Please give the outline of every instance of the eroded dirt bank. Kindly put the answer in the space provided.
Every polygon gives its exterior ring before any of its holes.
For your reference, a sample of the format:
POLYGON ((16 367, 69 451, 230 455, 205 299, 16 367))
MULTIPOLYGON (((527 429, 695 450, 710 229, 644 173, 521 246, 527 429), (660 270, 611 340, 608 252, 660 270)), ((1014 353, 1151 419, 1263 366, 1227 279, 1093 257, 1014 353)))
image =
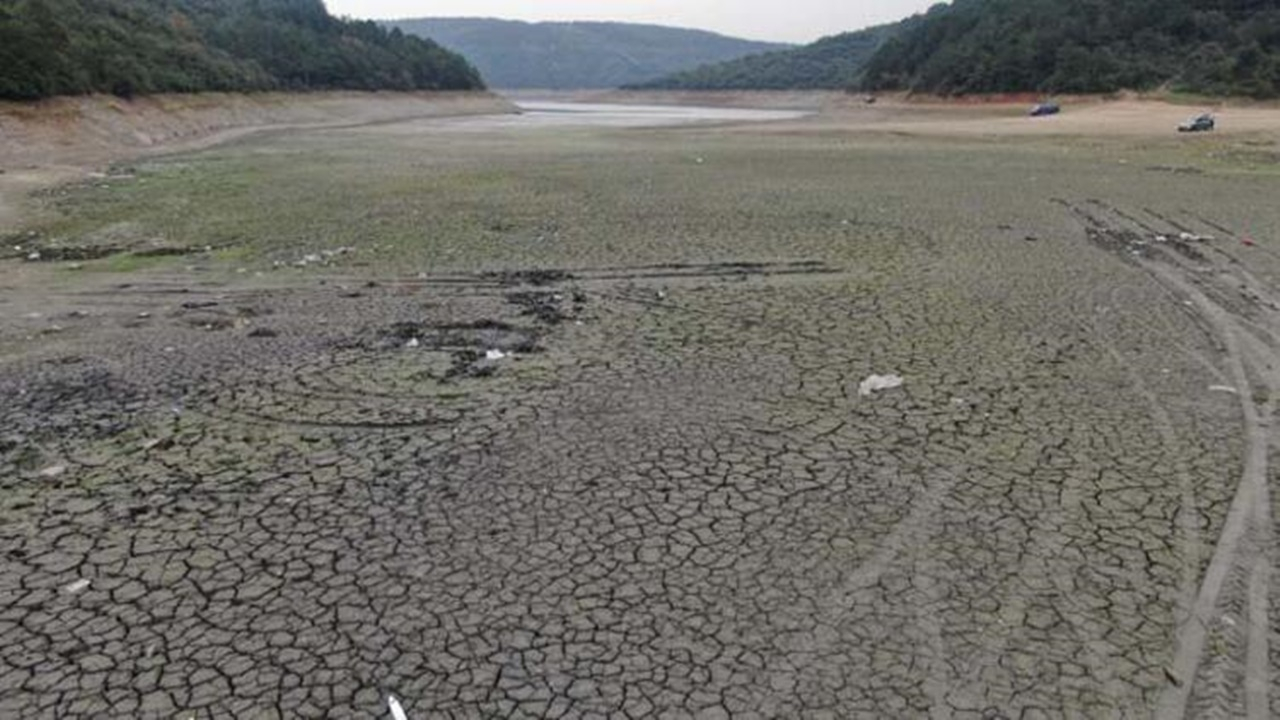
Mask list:
POLYGON ((0 232, 12 229, 20 220, 21 198, 33 189, 76 178, 102 165, 148 153, 196 149, 245 133, 274 128, 340 126, 420 118, 513 112, 513 104, 491 93, 460 92, 440 93, 389 93, 329 92, 300 94, 294 93, 164 95, 128 100, 110 96, 63 97, 35 103, 0 102, 0 232))

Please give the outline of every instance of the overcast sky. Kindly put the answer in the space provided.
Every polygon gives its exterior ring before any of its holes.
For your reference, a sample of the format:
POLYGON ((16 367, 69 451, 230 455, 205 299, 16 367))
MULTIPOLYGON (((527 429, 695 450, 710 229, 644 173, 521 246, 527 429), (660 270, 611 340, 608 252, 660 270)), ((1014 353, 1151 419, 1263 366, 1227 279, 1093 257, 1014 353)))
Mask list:
POLYGON ((823 36, 898 19, 927 8, 939 0, 326 0, 329 10, 336 15, 377 19, 444 16, 487 17, 527 20, 613 20, 698 28, 754 39, 799 42, 808 42, 823 36))

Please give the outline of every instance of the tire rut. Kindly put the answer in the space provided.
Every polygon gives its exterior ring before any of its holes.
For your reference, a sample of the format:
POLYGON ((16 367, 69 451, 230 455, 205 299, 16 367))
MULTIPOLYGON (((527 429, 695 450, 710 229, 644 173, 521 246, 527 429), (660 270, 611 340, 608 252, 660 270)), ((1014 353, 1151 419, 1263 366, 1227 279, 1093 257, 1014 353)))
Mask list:
MULTIPOLYGON (((1170 681, 1157 699, 1156 718, 1222 717, 1244 716, 1252 720, 1270 717, 1269 603, 1273 546, 1268 463, 1273 449, 1280 445, 1272 429, 1280 386, 1280 324, 1264 310, 1280 308, 1274 291, 1247 271, 1237 259, 1219 248, 1209 247, 1210 252, 1227 260, 1217 264, 1196 244, 1191 252, 1182 246, 1191 227, 1156 211, 1144 208, 1143 213, 1173 228, 1167 232, 1133 214, 1098 201, 1078 203, 1059 201, 1082 222, 1090 242, 1146 272, 1153 280, 1185 301, 1222 344, 1224 366, 1239 399, 1245 449, 1240 478, 1224 525, 1188 610, 1175 631, 1172 663, 1166 671, 1170 681)), ((1205 223, 1220 233, 1222 225, 1205 223)))

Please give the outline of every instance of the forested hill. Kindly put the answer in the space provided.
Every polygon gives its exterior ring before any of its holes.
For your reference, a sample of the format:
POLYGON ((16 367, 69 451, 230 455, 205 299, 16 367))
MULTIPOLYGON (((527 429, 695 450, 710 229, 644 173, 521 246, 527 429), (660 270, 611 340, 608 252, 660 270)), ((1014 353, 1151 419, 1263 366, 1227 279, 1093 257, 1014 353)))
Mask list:
POLYGON ((477 18, 423 18, 392 21, 388 24, 409 33, 432 39, 467 56, 480 70, 487 83, 498 88, 578 89, 611 88, 647 81, 668 74, 705 64, 786 47, 780 44, 744 40, 702 31, 650 25, 607 22, 543 22, 537 23, 477 18))
POLYGON ((727 62, 706 65, 634 86, 645 89, 691 89, 714 90, 749 89, 845 89, 856 85, 861 81, 864 65, 897 26, 885 25, 825 38, 804 47, 754 55, 727 62))
POLYGON ((463 58, 429 41, 386 29, 375 23, 338 19, 329 15, 321 0, 0 0, 0 99, 34 99, 56 95, 104 92, 126 96, 162 92, 348 89, 368 90, 477 89, 483 87, 479 74, 463 58))
POLYGON ((1280 0, 959 0, 908 21, 867 63, 863 84, 870 89, 905 89, 947 94, 1022 91, 1089 93, 1162 87, 1209 94, 1239 94, 1265 98, 1280 95, 1280 0))

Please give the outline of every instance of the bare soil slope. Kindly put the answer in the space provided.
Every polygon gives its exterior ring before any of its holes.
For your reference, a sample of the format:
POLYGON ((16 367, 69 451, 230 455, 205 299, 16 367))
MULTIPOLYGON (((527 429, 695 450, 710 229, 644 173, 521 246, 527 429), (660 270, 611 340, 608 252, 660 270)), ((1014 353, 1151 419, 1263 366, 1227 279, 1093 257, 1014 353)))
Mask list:
POLYGON ((291 93, 166 95, 128 100, 107 96, 65 97, 34 103, 0 102, 0 232, 15 225, 21 197, 32 189, 81 176, 89 170, 111 162, 148 153, 195 149, 249 132, 275 128, 354 125, 416 118, 512 112, 512 104, 490 93, 388 93, 328 92, 303 94, 291 93))

